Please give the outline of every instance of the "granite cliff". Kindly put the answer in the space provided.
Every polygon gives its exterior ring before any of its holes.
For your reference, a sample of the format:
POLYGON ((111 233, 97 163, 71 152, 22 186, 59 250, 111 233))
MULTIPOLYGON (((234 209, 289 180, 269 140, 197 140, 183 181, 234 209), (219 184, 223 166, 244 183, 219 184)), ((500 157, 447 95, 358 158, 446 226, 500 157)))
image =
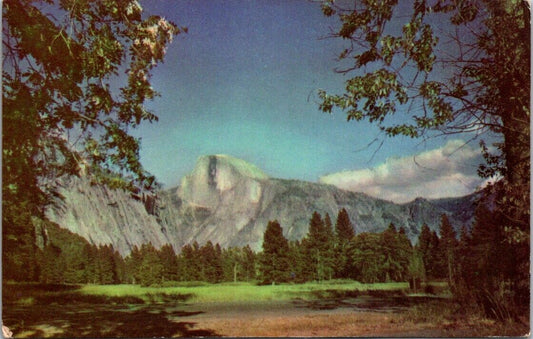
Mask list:
POLYGON ((309 220, 314 210, 324 215, 328 212, 334 222, 339 209, 346 208, 358 232, 378 232, 383 230, 392 222, 398 227, 403 226, 411 240, 416 241, 422 224, 427 223, 430 228, 438 230, 441 214, 447 214, 455 227, 472 224, 475 195, 460 198, 432 200, 420 198, 406 204, 399 204, 374 198, 364 194, 345 191, 329 185, 293 180, 271 178, 257 167, 242 160, 225 155, 212 155, 199 158, 193 171, 182 179, 179 187, 159 192, 154 196, 145 195, 135 196, 120 190, 112 190, 98 186, 91 186, 85 178, 71 178, 65 181, 60 190, 65 199, 47 212, 49 219, 96 244, 111 244, 123 254, 128 254, 134 245, 150 242, 158 247, 170 242, 177 251, 184 245, 196 241, 201 245, 209 240, 224 247, 249 245, 256 250, 260 249, 264 231, 269 220, 277 219, 284 229, 285 236, 292 240, 300 239, 307 233, 309 220))

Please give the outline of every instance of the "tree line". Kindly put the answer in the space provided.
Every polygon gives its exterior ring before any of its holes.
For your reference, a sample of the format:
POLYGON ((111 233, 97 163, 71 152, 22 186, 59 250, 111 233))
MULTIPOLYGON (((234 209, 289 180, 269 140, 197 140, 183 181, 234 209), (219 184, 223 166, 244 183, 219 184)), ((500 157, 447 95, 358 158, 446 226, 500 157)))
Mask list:
POLYGON ((264 283, 320 281, 334 279, 351 279, 366 283, 401 281, 416 281, 415 287, 420 285, 419 282, 426 279, 445 279, 447 275, 447 255, 450 242, 449 237, 455 237, 453 229, 446 216, 442 215, 441 238, 424 223, 418 244, 413 247, 403 226, 398 228, 392 223, 382 233, 360 233, 356 235, 355 228, 345 209, 340 209, 334 227, 328 213, 323 217, 315 211, 310 219, 308 234, 300 241, 289 241, 284 237, 280 223, 276 221, 270 221, 264 234, 263 251, 259 255, 259 280, 264 283))
MULTIPOLYGON (((45 246, 37 251, 40 252, 36 267, 32 268, 35 272, 33 280, 45 283, 102 284, 139 284, 143 286, 155 286, 178 281, 203 281, 213 283, 228 281, 247 281, 255 279, 256 255, 249 246, 224 248, 209 241, 202 246, 196 242, 184 246, 178 255, 169 243, 157 249, 150 243, 134 246, 130 254, 124 257, 109 244, 101 245, 89 244, 87 240, 55 225, 47 225, 48 240, 45 246)), ((14 272, 10 272, 10 279, 24 281, 28 279, 16 279, 14 272)))
MULTIPOLYGON (((284 237, 281 225, 276 221, 270 221, 264 233, 263 250, 256 254, 249 246, 224 248, 209 241, 201 246, 196 242, 183 246, 178 255, 169 243, 157 249, 150 242, 133 248, 129 255, 124 257, 110 245, 92 245, 85 239, 55 225, 49 224, 46 228, 48 235, 37 264, 35 280, 47 283, 115 284, 120 283, 139 284, 145 286, 159 285, 174 281, 202 281, 213 283, 232 281, 257 281, 262 284, 293 282, 298 283, 336 279, 352 279, 367 283, 432 279, 443 279, 448 277, 450 265, 454 266, 455 254, 449 254, 450 245, 456 247, 454 231, 446 216, 442 217, 440 237, 426 225, 422 226, 421 234, 417 246, 412 246, 403 227, 397 228, 392 222, 387 229, 380 233, 361 233, 356 235, 355 228, 345 209, 340 209, 334 226, 328 213, 324 218, 317 212, 312 213, 307 234, 302 240, 290 241, 284 237)), ((457 274, 453 268, 453 278, 457 274)))

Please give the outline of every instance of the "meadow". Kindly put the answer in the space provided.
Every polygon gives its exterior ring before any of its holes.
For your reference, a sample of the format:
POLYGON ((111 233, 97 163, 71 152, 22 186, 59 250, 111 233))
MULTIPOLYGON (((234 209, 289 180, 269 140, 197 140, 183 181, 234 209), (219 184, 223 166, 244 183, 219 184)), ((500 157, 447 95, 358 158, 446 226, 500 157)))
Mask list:
MULTIPOLYGON (((203 282, 193 282, 177 283, 173 286, 167 287, 142 287, 138 285, 84 285, 79 292, 86 295, 114 297, 136 297, 148 302, 162 302, 165 298, 181 296, 191 303, 225 302, 268 301, 276 300, 285 301, 297 298, 308 300, 331 297, 335 295, 344 294, 356 291, 404 291, 408 289, 408 284, 403 282, 366 284, 348 280, 342 280, 321 283, 289 284, 266 285, 260 286, 250 282, 227 283, 211 284, 203 282)), ((446 283, 434 283, 434 285, 444 287, 446 283)))
POLYGON ((229 283, 211 284, 200 282, 170 283, 160 287, 143 287, 135 285, 55 285, 3 283, 3 321, 13 332, 15 337, 117 337, 244 336, 458 336, 502 334, 517 334, 522 330, 512 326, 504 328, 488 320, 474 317, 464 318, 458 305, 451 299, 446 283, 438 282, 429 284, 425 290, 433 293, 411 294, 406 283, 391 283, 363 284, 349 279, 319 283, 264 285, 260 286, 253 283, 229 283))

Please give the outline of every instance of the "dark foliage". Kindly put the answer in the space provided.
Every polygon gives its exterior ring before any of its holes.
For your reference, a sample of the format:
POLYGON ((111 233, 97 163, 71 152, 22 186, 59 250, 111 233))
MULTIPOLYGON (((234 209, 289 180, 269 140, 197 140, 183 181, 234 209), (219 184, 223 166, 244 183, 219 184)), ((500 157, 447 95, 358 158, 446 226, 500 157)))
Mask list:
POLYGON ((268 224, 264 234, 263 247, 263 251, 260 257, 260 275, 262 283, 277 283, 289 281, 291 269, 289 255, 289 245, 288 240, 284 237, 282 229, 278 221, 270 221, 268 224))

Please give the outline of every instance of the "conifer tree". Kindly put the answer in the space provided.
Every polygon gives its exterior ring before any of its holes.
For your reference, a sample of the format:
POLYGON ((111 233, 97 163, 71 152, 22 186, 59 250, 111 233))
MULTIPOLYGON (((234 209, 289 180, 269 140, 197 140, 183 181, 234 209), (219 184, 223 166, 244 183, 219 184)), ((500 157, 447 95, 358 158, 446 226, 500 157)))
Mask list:
POLYGON ((133 284, 139 283, 139 274, 138 269, 141 265, 142 259, 140 251, 136 244, 134 245, 129 255, 125 260, 127 282, 133 284))
POLYGON ((382 235, 373 233, 361 233, 354 238, 351 244, 349 252, 351 259, 350 265, 346 274, 345 278, 352 278, 365 283, 369 283, 382 282, 386 280, 386 269, 384 269, 386 258, 382 246, 382 235))
POLYGON ((422 255, 419 251, 415 249, 412 253, 409 259, 408 268, 408 272, 410 287, 416 293, 421 286, 421 282, 426 280, 426 274, 423 260, 422 255))
POLYGON ((113 254, 113 258, 115 270, 115 283, 123 283, 127 281, 126 264, 124 259, 121 255, 116 249, 113 254))
POLYGON ((424 264, 427 266, 429 263, 428 259, 428 255, 431 244, 431 232, 427 224, 424 223, 421 228, 421 232, 420 232, 417 245, 418 249, 422 255, 423 256, 424 264))
POLYGON ((213 283, 220 282, 222 279, 223 275, 221 258, 218 252, 212 242, 208 241, 205 245, 201 247, 200 252, 202 275, 206 281, 213 283))
POLYGON ((307 274, 307 267, 306 269, 307 262, 304 251, 304 246, 299 240, 289 241, 289 257, 291 270, 290 275, 291 281, 298 283, 302 283, 306 281, 310 280, 307 274))
POLYGON ((193 245, 187 244, 182 247, 179 263, 179 275, 181 280, 186 281, 197 281, 204 280, 202 273, 200 260, 199 247, 198 243, 194 241, 193 245))
POLYGON ((320 214, 315 211, 310 219, 308 235, 302 240, 305 264, 302 272, 306 280, 316 280, 320 281, 324 279, 325 271, 325 264, 324 260, 327 255, 328 248, 327 243, 327 237, 326 228, 320 214))
POLYGON ((48 283, 64 283, 64 271, 65 267, 63 259, 61 253, 61 249, 57 246, 53 244, 47 244, 44 248, 40 257, 41 263, 41 273, 40 278, 41 282, 48 283))
POLYGON ((138 269, 139 283, 143 286, 149 286, 156 285, 161 283, 164 269, 158 252, 152 244, 148 243, 141 246, 140 252, 142 259, 140 266, 138 269))
POLYGON ((255 279, 256 275, 256 271, 255 267, 256 261, 256 255, 252 250, 249 245, 246 245, 242 250, 242 270, 243 270, 242 274, 245 278, 245 280, 249 281, 255 279))
POLYGON ((439 239, 436 232, 430 230, 427 224, 423 224, 419 238, 417 247, 421 254, 423 259, 426 270, 427 276, 430 279, 443 277, 441 266, 439 258, 439 239))
POLYGON ((398 263, 395 259, 395 252, 397 245, 397 232, 394 224, 390 223, 387 229, 381 233, 381 247, 383 251, 383 255, 385 259, 383 267, 384 272, 385 276, 385 280, 388 282, 395 277, 396 273, 401 270, 398 263))
POLYGON ((429 262, 430 262, 428 270, 429 275, 431 278, 440 279, 445 278, 447 274, 447 268, 443 265, 443 261, 441 259, 441 242, 439 237, 436 231, 431 231, 431 238, 429 250, 429 262))
MULTIPOLYGON (((402 269, 402 275, 400 280, 404 280, 403 278, 408 276, 408 267, 411 259, 413 255, 414 250, 410 240, 407 236, 403 226, 399 228, 398 236, 398 245, 397 254, 398 260, 402 269)), ((425 267, 424 269, 424 276, 425 274, 425 267)))
POLYGON ((487 316, 503 321, 511 319, 516 320, 529 309, 524 300, 529 296, 528 285, 520 285, 522 280, 516 279, 519 269, 516 264, 519 248, 505 241, 504 232, 500 227, 505 218, 497 211, 492 211, 484 204, 479 204, 476 210, 475 220, 471 235, 469 239, 468 257, 463 259, 461 275, 464 286, 460 286, 457 290, 462 291, 467 290, 472 298, 464 302, 475 302, 482 308, 487 316), (502 293, 512 285, 515 294, 502 293))
POLYGON ((323 258, 324 266, 324 270, 325 278, 331 280, 333 276, 334 272, 335 260, 335 254, 334 250, 335 244, 335 236, 331 219, 329 214, 327 212, 324 219, 325 242, 324 249, 324 260, 323 258))
POLYGON ((101 284, 112 284, 116 282, 116 274, 114 256, 114 251, 112 245, 104 245, 98 247, 97 256, 97 273, 98 279, 97 281, 101 284))
POLYGON ((335 229, 336 236, 339 241, 350 241, 355 235, 355 229, 353 225, 345 208, 342 208, 339 212, 337 218, 335 229))
POLYGON ((260 270, 263 283, 276 283, 285 282, 290 279, 290 272, 289 247, 288 240, 284 237, 282 228, 277 220, 269 222, 264 234, 263 245, 263 250, 260 261, 260 270))
POLYGON ((447 273, 446 275, 449 285, 452 286, 455 280, 456 253, 457 241, 456 237, 456 233, 449 221, 448 217, 443 213, 441 217, 440 232, 440 236, 441 234, 439 245, 440 257, 442 264, 441 264, 445 269, 447 273))
POLYGON ((178 263, 177 256, 173 248, 170 244, 165 244, 160 248, 159 253, 160 260, 163 267, 163 271, 162 276, 163 281, 176 281, 178 277, 178 263))
POLYGON ((223 281, 230 281, 237 282, 241 277, 242 271, 242 267, 241 252, 239 248, 235 247, 231 247, 223 250, 221 256, 222 260, 223 274, 223 281))
POLYGON ((335 270, 334 274, 336 278, 348 278, 350 275, 349 269, 351 259, 349 253, 350 242, 355 236, 354 228, 347 213, 346 209, 339 210, 335 226, 335 234, 336 238, 335 245, 335 270))

